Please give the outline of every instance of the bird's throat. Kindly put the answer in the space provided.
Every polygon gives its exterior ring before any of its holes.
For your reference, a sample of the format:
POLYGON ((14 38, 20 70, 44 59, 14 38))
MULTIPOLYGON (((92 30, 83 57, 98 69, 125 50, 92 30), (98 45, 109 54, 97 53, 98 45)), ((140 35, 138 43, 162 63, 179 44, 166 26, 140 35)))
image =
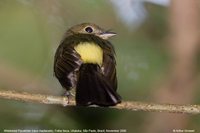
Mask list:
POLYGON ((102 65, 103 59, 103 52, 102 48, 98 45, 94 43, 90 42, 82 42, 84 43, 80 43, 74 47, 74 48, 79 55, 80 55, 83 62, 84 63, 90 63, 95 64, 102 65))

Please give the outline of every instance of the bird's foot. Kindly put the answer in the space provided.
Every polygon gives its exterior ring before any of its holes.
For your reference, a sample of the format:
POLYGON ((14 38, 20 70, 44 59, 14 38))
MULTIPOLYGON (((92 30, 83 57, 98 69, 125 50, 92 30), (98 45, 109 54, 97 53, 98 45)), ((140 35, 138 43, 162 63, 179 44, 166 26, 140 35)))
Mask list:
POLYGON ((68 105, 70 102, 70 98, 71 100, 74 96, 75 98, 75 94, 74 94, 70 91, 66 91, 64 94, 64 96, 66 96, 68 101, 68 105))

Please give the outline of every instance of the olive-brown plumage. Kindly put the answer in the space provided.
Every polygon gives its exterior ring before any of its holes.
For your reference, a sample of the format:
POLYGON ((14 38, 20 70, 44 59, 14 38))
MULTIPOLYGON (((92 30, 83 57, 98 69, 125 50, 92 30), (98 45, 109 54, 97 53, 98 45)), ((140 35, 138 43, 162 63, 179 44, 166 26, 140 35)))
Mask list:
POLYGON ((76 94, 75 96, 77 105, 84 106, 93 105, 93 104, 101 106, 110 106, 115 105, 121 101, 120 97, 117 93, 117 87, 116 66, 115 53, 114 49, 112 45, 108 40, 109 36, 110 37, 116 34, 115 33, 106 31, 94 24, 88 23, 84 23, 79 25, 74 26, 67 31, 64 38, 58 48, 55 55, 54 66, 54 71, 55 75, 61 84, 68 92, 72 89, 76 89, 76 94))

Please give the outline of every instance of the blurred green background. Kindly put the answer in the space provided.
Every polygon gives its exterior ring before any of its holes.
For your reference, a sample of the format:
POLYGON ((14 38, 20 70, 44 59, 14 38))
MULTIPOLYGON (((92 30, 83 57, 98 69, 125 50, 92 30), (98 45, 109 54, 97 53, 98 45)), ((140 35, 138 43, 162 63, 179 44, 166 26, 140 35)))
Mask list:
MULTIPOLYGON (((0 0, 0 90, 14 90, 14 91, 57 95, 61 95, 63 90, 55 77, 53 77, 53 66, 54 54, 65 31, 72 26, 84 22, 90 22, 95 23, 106 29, 111 29, 119 34, 111 40, 116 50, 117 57, 118 91, 124 100, 135 101, 151 101, 151 95, 155 90, 154 85, 158 83, 164 76, 168 67, 169 58, 167 53, 165 44, 168 31, 167 24, 167 8, 158 6, 151 4, 146 4, 149 13, 148 17, 142 25, 138 29, 131 30, 124 25, 118 18, 114 12, 112 5, 106 0, 97 1, 87 0, 60 0, 56 1, 34 0, 0 0)), ((0 129, 79 129, 88 128, 92 129, 96 128, 101 129, 126 129, 130 132, 140 132, 145 124, 145 117, 149 114, 155 114, 144 112, 134 112, 122 110, 95 108, 76 108, 74 107, 66 108, 54 105, 46 105, 20 102, 0 99, 0 129)), ((190 116, 193 118, 190 125, 197 130, 199 129, 200 120, 194 116, 190 116)))

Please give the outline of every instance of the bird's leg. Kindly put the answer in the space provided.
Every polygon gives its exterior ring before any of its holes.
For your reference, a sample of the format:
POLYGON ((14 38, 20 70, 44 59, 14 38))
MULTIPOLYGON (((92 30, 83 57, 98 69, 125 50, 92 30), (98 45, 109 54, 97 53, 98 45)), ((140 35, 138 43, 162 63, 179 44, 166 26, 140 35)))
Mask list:
POLYGON ((70 99, 73 97, 75 97, 75 93, 74 95, 70 90, 66 90, 68 91, 65 91, 64 96, 66 96, 68 100, 68 105, 70 103, 70 99))

